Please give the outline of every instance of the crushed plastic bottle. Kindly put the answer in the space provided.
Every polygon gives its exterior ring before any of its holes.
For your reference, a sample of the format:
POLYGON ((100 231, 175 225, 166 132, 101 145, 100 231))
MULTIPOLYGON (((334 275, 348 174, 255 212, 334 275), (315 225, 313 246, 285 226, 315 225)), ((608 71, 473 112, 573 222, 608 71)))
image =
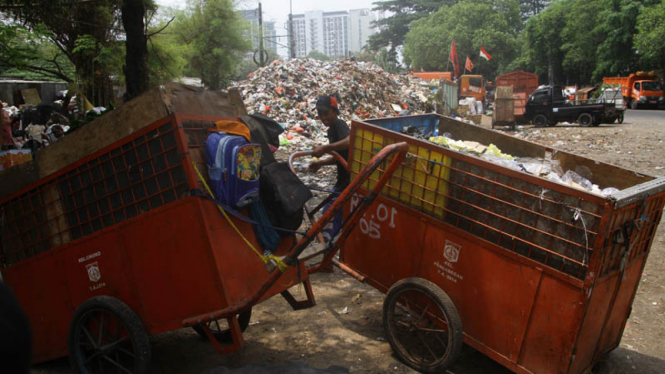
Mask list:
POLYGON ((583 189, 587 191, 593 191, 593 184, 588 180, 582 177, 578 174, 572 170, 568 170, 561 178, 565 183, 575 187, 579 186, 583 189))

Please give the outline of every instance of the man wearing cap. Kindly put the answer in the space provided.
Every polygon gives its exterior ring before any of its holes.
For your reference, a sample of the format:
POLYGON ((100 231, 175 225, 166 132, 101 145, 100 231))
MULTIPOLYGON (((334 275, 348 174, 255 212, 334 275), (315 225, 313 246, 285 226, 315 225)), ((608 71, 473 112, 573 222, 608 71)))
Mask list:
MULTIPOLYGON (((320 119, 327 128, 327 133, 329 144, 318 146, 313 149, 313 157, 320 157, 327 153, 336 152, 348 161, 350 130, 346 122, 338 118, 339 110, 337 100, 332 96, 323 96, 318 99, 316 105, 317 112, 320 119)), ((308 169, 311 173, 319 170, 321 166, 337 164, 337 180, 332 193, 336 195, 349 185, 350 179, 349 172, 344 168, 342 164, 332 157, 329 157, 311 162, 308 169)), ((330 242, 338 232, 342 224, 342 213, 341 210, 327 226, 323 229, 322 233, 327 243, 330 242)), ((334 198, 323 210, 325 212, 335 200, 334 198)))

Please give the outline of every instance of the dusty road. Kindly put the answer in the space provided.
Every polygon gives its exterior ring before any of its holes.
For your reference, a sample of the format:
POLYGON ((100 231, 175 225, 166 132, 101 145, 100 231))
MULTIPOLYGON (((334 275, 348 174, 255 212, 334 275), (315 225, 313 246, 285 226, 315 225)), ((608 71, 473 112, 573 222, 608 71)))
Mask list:
MULTIPOLYGON (((209 344, 187 329, 155 336, 151 340, 153 347, 152 373, 174 373, 199 374, 220 366, 235 368, 256 363, 279 363, 302 360, 312 367, 323 368, 333 365, 344 366, 350 373, 415 373, 396 359, 384 337, 381 321, 383 295, 337 270, 332 274, 318 274, 313 277, 313 285, 318 304, 313 308, 301 311, 292 311, 283 299, 277 297, 255 307, 250 326, 244 335, 246 346, 241 352, 227 356, 219 356, 209 344)), ((665 111, 629 111, 622 125, 603 125, 599 127, 583 128, 576 125, 561 125, 551 128, 534 128, 527 126, 517 131, 515 135, 543 144, 653 175, 665 175, 665 111)), ((665 294, 665 223, 660 223, 634 304, 634 309, 626 327, 621 346, 606 357, 595 371, 596 374, 665 373, 665 294)), ((455 374, 510 373, 506 369, 466 346, 458 363, 448 371, 455 374)), ((33 374, 70 373, 67 359, 61 359, 34 367, 33 374)), ((296 296, 304 296, 303 290, 294 290, 296 296)))

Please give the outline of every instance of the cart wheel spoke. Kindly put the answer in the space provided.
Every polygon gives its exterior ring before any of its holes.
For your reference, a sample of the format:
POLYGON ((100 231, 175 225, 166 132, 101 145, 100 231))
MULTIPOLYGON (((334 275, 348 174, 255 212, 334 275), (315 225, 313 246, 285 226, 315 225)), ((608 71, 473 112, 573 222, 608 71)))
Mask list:
POLYGON ((122 371, 120 372, 129 373, 127 374, 132 374, 134 373, 130 370, 126 368, 119 363, 107 356, 103 356, 103 357, 106 361, 110 363, 116 367, 122 371))
POLYGON ((86 359, 85 359, 83 363, 86 364, 90 361, 95 358, 99 358, 100 354, 101 356, 101 351, 96 351, 86 359))
POLYGON ((131 352, 122 347, 118 347, 117 350, 119 352, 121 352, 128 356, 132 358, 134 358, 136 357, 133 352, 131 352))
POLYGON ((127 336, 124 337, 111 343, 102 346, 102 349, 107 350, 115 349, 117 345, 118 345, 123 342, 128 340, 130 338, 127 336))
POLYGON ((420 278, 409 278, 397 282, 389 291, 384 302, 384 326, 388 340, 395 352, 406 364, 419 371, 427 373, 441 372, 451 365, 460 353, 462 345, 462 331, 461 320, 452 301, 442 290, 432 283, 420 278))
POLYGON ((68 344, 72 372, 78 374, 104 373, 137 374, 146 374, 149 365, 151 353, 148 335, 139 317, 124 302, 109 296, 96 296, 86 301, 78 308, 73 317, 69 335, 68 344))
MULTIPOLYGON (((433 350, 430 346, 427 341, 423 336, 422 332, 419 329, 418 334, 417 334, 422 343, 427 349, 433 358, 433 361, 436 361, 439 357, 433 350)), ((424 362, 424 357, 423 360, 424 362)))
POLYGON ((96 348, 97 350, 98 346, 95 341, 95 340, 90 333, 87 328, 88 327, 82 326, 82 330, 84 334, 92 345, 95 350, 96 348))
POLYGON ((99 333, 100 331, 98 338, 97 346, 101 346, 102 344, 103 336, 105 335, 104 332, 105 332, 104 327, 105 313, 100 313, 101 315, 101 319, 99 327, 99 333))

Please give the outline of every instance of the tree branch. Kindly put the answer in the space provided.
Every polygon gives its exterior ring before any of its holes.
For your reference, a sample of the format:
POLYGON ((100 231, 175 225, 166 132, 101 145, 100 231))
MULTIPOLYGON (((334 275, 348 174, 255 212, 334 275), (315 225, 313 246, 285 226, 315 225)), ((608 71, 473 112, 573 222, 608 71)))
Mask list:
POLYGON ((174 21, 176 17, 174 16, 168 21, 166 25, 157 31, 146 35, 146 38, 149 38, 153 36, 158 34, 164 30, 174 21))

